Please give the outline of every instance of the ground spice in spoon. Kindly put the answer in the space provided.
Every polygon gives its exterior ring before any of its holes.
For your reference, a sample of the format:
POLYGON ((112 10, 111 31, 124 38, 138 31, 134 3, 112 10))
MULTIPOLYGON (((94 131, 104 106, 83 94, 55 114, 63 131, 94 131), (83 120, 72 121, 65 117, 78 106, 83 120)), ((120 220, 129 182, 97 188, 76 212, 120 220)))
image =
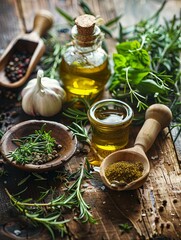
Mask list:
POLYGON ((114 163, 108 166, 105 171, 105 175, 111 184, 125 185, 141 177, 143 172, 143 165, 142 163, 137 161, 138 162, 132 163, 134 162, 121 161, 120 162, 114 163))

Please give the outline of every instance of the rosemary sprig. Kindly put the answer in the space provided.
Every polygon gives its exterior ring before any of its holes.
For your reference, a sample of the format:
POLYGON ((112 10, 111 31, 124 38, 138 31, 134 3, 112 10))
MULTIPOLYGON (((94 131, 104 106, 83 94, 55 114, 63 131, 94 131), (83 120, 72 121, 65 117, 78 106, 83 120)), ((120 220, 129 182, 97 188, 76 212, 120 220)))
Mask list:
POLYGON ((86 98, 74 98, 70 103, 70 107, 66 108, 63 112, 63 115, 69 118, 74 120, 74 122, 78 123, 79 121, 82 122, 87 123, 88 121, 87 112, 90 108, 94 101, 94 99, 86 98), (78 105, 81 107, 79 108, 75 107, 78 105))
POLYGON ((85 1, 81 0, 79 2, 79 4, 80 6, 84 12, 84 13, 92 15, 95 15, 92 10, 91 10, 89 6, 85 1))
POLYGON ((44 130, 45 124, 43 124, 40 130, 35 130, 35 132, 19 139, 15 139, 11 140, 18 146, 19 145, 15 150, 8 153, 8 157, 12 158, 12 161, 22 164, 33 162, 36 156, 36 154, 43 154, 47 156, 48 158, 48 154, 51 154, 55 148, 56 144, 56 140, 55 139, 51 137, 51 131, 47 132, 44 130))
POLYGON ((68 191, 70 194, 68 201, 72 200, 76 198, 77 200, 77 207, 79 207, 80 212, 78 216, 75 217, 75 219, 80 220, 85 223, 86 222, 95 223, 93 224, 97 223, 97 220, 94 218, 89 210, 90 210, 90 206, 85 202, 83 198, 82 193, 81 185, 84 178, 92 178, 92 175, 85 169, 84 164, 86 164, 89 166, 87 159, 85 159, 85 161, 79 169, 77 173, 75 174, 79 176, 75 182, 68 188, 68 191))
POLYGON ((41 59, 41 65, 45 75, 46 76, 53 79, 57 79, 57 81, 60 77, 59 76, 59 68, 62 57, 63 52, 65 47, 61 44, 57 32, 49 32, 49 33, 45 39, 44 37, 44 41, 47 47, 47 49, 45 53, 41 59))
POLYGON ((49 231, 53 239, 55 239, 54 231, 58 230, 63 237, 67 232, 66 223, 70 221, 70 219, 64 219, 64 214, 66 209, 71 209, 75 215, 75 208, 77 213, 74 219, 79 220, 84 223, 87 222, 94 223, 98 222, 93 216, 90 211, 90 207, 85 201, 83 197, 82 184, 85 178, 92 178, 92 176, 89 172, 89 165, 86 159, 82 163, 77 171, 73 173, 67 178, 67 182, 73 179, 74 179, 73 183, 68 186, 64 193, 54 197, 56 191, 51 189, 42 193, 37 202, 30 198, 20 202, 19 198, 20 194, 16 194, 16 197, 10 194, 6 188, 6 192, 10 199, 12 204, 16 207, 16 209, 26 216, 29 220, 36 224, 41 224, 45 226, 49 231), (46 198, 51 194, 52 196, 52 200, 46 203, 46 198))
POLYGON ((67 22, 68 22, 70 26, 73 26, 74 22, 74 19, 68 14, 67 13, 67 12, 58 7, 56 7, 56 11, 63 17, 64 17, 67 22))
MULTIPOLYGON (((16 207, 16 209, 24 215, 27 219, 31 221, 36 225, 41 224, 45 227, 47 228, 51 235, 53 240, 55 239, 55 237, 54 230, 58 230, 61 234, 62 238, 67 232, 67 230, 65 224, 70 220, 59 220, 61 216, 61 211, 59 214, 57 210, 57 208, 53 213, 52 211, 48 212, 48 206, 50 211, 54 206, 54 202, 46 203, 31 203, 29 202, 33 199, 27 199, 23 201, 18 201, 15 197, 11 195, 7 189, 5 189, 7 194, 8 195, 10 199, 12 204, 16 207), (46 206, 46 211, 45 209, 46 206)), ((61 199, 59 199, 59 203, 61 203, 61 199)))
POLYGON ((71 108, 67 108, 63 113, 63 115, 69 118, 70 119, 72 119, 76 121, 76 122, 81 121, 87 121, 87 114, 83 109, 83 111, 79 109, 71 108))
POLYGON ((77 136, 77 138, 80 142, 88 144, 88 145, 90 148, 90 149, 95 156, 101 161, 103 160, 103 158, 98 152, 93 145, 90 138, 89 137, 89 132, 90 128, 88 129, 84 126, 83 122, 77 122, 79 123, 73 122, 72 123, 70 126, 67 127, 73 132, 73 134, 77 136))
POLYGON ((73 123, 69 126, 68 127, 73 133, 73 134, 77 136, 77 139, 81 142, 87 143, 90 147, 91 145, 91 141, 89 137, 89 130, 87 130, 87 129, 83 124, 82 122, 77 123, 75 122, 71 122, 73 123))

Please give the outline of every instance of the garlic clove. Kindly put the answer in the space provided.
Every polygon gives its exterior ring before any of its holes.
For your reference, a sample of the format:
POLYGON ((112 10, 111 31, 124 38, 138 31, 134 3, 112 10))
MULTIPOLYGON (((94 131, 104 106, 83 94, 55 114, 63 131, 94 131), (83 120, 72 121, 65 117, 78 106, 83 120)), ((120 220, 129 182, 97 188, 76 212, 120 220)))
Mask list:
POLYGON ((27 92, 22 99, 22 107, 25 113, 29 115, 35 116, 36 115, 32 106, 34 105, 33 102, 34 102, 34 98, 32 94, 30 93, 32 92, 27 92))

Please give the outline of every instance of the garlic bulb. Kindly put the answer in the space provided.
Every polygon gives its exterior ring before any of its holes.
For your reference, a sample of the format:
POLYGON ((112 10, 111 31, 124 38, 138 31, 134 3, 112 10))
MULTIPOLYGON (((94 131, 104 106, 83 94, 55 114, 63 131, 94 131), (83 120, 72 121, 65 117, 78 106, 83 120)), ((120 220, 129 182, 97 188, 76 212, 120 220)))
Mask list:
POLYGON ((62 88, 57 80, 48 78, 42 76, 44 75, 43 70, 39 70, 37 74, 37 79, 34 79, 30 80, 26 87, 23 89, 21 93, 22 97, 22 107, 25 113, 26 113, 33 116, 38 115, 48 117, 52 116, 58 113, 61 109, 66 96, 66 94, 63 88, 62 88))

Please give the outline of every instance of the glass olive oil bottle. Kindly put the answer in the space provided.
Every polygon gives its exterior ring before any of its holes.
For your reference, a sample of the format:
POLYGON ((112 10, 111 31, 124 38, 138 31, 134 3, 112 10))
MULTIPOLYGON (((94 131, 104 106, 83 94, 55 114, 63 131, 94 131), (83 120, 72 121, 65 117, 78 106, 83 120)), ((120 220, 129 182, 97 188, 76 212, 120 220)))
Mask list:
POLYGON ((67 94, 67 100, 69 101, 75 98, 85 98, 85 97, 93 99, 97 97, 103 90, 105 85, 110 77, 110 71, 107 53, 101 48, 103 38, 103 34, 101 33, 100 29, 96 24, 96 18, 91 15, 86 14, 81 16, 80 16, 75 20, 75 24, 72 29, 72 36, 73 40, 71 45, 67 48, 62 58, 62 61, 60 65, 60 76, 65 90, 67 94))

